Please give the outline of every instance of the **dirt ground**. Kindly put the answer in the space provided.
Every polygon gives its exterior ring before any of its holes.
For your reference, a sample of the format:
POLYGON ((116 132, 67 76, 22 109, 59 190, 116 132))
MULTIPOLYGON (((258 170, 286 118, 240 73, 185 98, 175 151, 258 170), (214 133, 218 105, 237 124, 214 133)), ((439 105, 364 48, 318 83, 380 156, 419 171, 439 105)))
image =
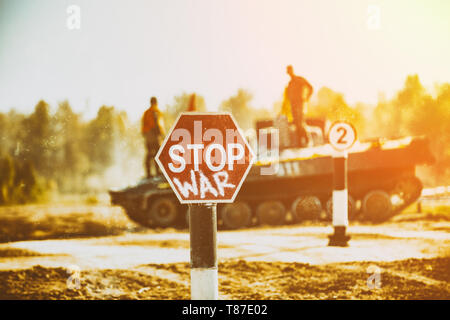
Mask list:
MULTIPOLYGON (((352 224, 349 229, 352 238, 347 248, 327 247, 328 236, 333 230, 328 224, 311 222, 274 228, 264 227, 234 231, 220 231, 218 236, 219 272, 219 299, 450 299, 450 216, 445 209, 421 214, 409 211, 382 225, 352 224)), ((105 206, 82 206, 78 207, 56 206, 26 206, 0 209, 0 233, 3 241, 0 245, 0 299, 189 299, 189 235, 186 230, 145 230, 130 223, 118 208, 105 206), (28 226, 25 232, 17 233, 21 224, 28 226), (14 223, 14 211, 18 217, 14 223)))

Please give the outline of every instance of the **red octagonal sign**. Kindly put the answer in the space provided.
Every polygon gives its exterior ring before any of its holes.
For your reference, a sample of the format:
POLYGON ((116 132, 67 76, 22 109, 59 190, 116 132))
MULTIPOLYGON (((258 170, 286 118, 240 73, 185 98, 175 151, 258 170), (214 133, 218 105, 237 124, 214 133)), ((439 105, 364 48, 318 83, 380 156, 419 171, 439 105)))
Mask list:
POLYGON ((254 160, 255 156, 230 113, 182 113, 178 118, 163 143, 156 156, 156 161, 164 174, 181 203, 204 203, 233 202, 254 160))

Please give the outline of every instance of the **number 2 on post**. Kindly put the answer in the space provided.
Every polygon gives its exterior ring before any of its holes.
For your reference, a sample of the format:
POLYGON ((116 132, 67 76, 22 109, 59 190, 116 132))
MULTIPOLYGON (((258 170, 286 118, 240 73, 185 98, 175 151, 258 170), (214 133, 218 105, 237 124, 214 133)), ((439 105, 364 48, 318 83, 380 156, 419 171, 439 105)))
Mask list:
POLYGON ((338 140, 337 139, 337 143, 341 144, 345 144, 348 142, 344 140, 345 135, 346 137, 347 131, 344 127, 340 127, 336 130, 339 132, 343 132, 342 133, 338 140))

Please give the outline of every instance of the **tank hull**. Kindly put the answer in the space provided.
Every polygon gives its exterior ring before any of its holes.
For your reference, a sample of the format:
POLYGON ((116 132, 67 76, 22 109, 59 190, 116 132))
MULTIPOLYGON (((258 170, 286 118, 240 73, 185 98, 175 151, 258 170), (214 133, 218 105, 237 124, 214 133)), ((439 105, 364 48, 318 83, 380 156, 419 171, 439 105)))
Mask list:
MULTIPOLYGON (((414 138, 407 144, 400 147, 384 147, 378 144, 373 144, 365 150, 348 153, 348 191, 353 201, 351 218, 381 222, 400 212, 419 198, 422 186, 420 182, 415 176, 415 166, 434 162, 426 138, 414 138), (392 209, 388 214, 366 209, 373 204, 373 190, 392 201, 392 209), (362 211, 371 212, 370 216, 358 214, 362 211)), ((308 158, 294 157, 287 157, 272 161, 260 161, 254 164, 235 201, 249 206, 252 213, 251 222, 241 226, 227 223, 224 227, 235 228, 259 224, 263 221, 271 221, 262 218, 261 211, 267 218, 266 208, 278 208, 274 214, 281 214, 282 223, 295 222, 292 207, 297 199, 315 199, 324 211, 329 204, 332 192, 333 180, 333 166, 332 155, 313 155, 308 158), (263 174, 270 168, 275 168, 271 174, 263 174)), ((149 227, 161 226, 162 213, 176 209, 152 206, 157 199, 164 198, 177 203, 178 217, 172 224, 173 226, 186 225, 187 206, 179 204, 168 183, 160 179, 142 181, 139 185, 115 192, 110 192, 112 203, 123 207, 130 218, 139 224, 149 227)), ((219 224, 232 218, 221 219, 221 208, 226 205, 219 205, 219 224)), ((324 214, 315 216, 316 220, 323 218, 324 214)), ((234 211, 227 209, 227 214, 234 211)), ((331 216, 325 214, 325 219, 331 216)), ((239 218, 239 212, 235 215, 239 218)))

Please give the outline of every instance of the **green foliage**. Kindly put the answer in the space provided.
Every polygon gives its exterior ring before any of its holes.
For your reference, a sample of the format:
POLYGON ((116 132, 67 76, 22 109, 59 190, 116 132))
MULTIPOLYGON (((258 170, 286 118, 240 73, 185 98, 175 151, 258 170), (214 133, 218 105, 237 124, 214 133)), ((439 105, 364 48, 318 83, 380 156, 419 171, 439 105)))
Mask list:
POLYGON ((219 109, 222 111, 230 112, 234 117, 238 123, 240 127, 244 130, 250 129, 254 127, 256 121, 262 119, 268 119, 274 117, 275 113, 265 109, 257 109, 252 107, 250 103, 253 97, 252 94, 244 89, 239 89, 237 93, 233 96, 226 100, 222 102, 219 109))
MULTIPOLYGON (((101 106, 95 119, 88 121, 83 121, 80 115, 74 112, 68 102, 64 101, 59 104, 57 110, 52 114, 49 105, 44 101, 39 101, 33 112, 29 116, 18 114, 12 111, 7 114, 0 113, 0 155, 8 155, 2 157, 0 204, 19 203, 31 202, 41 200, 45 190, 57 189, 60 193, 83 193, 92 191, 92 184, 104 191, 108 186, 104 187, 104 177, 110 168, 117 165, 119 156, 123 166, 125 162, 136 165, 132 160, 136 158, 142 159, 143 142, 139 132, 138 124, 130 123, 125 112, 119 112, 109 106, 101 106)), ((118 167, 115 172, 117 179, 123 182, 125 174, 120 175, 118 167)), ((139 170, 127 170, 139 175, 139 170)))
POLYGON ((0 157, 0 205, 11 204, 20 204, 38 201, 44 198, 46 194, 46 189, 41 179, 39 179, 32 163, 28 161, 21 161, 8 156, 0 157))
MULTIPOLYGON (((164 125, 167 133, 172 126, 174 122, 180 113, 187 111, 192 94, 183 92, 183 93, 174 97, 173 103, 166 105, 163 111, 164 125)), ((195 102, 197 112, 202 112, 206 111, 206 106, 204 98, 200 95, 196 95, 195 102)))
POLYGON ((389 137, 393 137, 409 135, 420 135, 427 136, 430 140, 432 151, 435 156, 437 161, 427 173, 427 180, 428 184, 447 184, 450 179, 450 132, 449 128, 450 122, 450 84, 446 83, 436 87, 436 92, 434 96, 428 92, 421 83, 418 75, 412 75, 407 77, 403 89, 399 91, 395 98, 390 101, 384 101, 378 104, 374 111, 374 126, 379 135, 389 137))
POLYGON ((429 185, 448 184, 450 180, 450 84, 446 83, 436 86, 436 91, 434 95, 428 92, 417 75, 411 75, 406 78, 403 88, 391 100, 381 99, 374 108, 360 103, 355 106, 351 106, 346 103, 343 95, 325 87, 321 88, 317 94, 317 100, 309 104, 307 116, 324 117, 331 121, 336 120, 347 120, 355 126, 361 139, 377 137, 394 138, 409 136, 426 136, 430 139, 432 152, 437 159, 437 163, 428 169, 422 180, 429 185))
POLYGON ((25 161, 31 161, 39 172, 46 176, 51 176, 53 162, 52 160, 55 149, 55 133, 52 126, 52 120, 50 114, 49 105, 44 101, 42 100, 36 105, 34 113, 33 113, 22 121, 19 139, 19 148, 22 147, 19 151, 22 159, 25 161))
POLYGON ((220 106, 220 110, 232 113, 241 128, 245 130, 253 127, 253 120, 251 116, 252 112, 252 107, 250 106, 250 102, 253 98, 251 93, 243 89, 239 89, 237 94, 222 102, 220 106))
MULTIPOLYGON (((83 193, 87 194, 133 183, 143 175, 144 142, 140 132, 140 121, 133 123, 128 119, 126 112, 120 112, 111 106, 101 106, 95 118, 87 121, 73 111, 68 101, 60 102, 54 113, 44 100, 37 103, 33 112, 29 116, 14 112, 0 113, 0 204, 22 203, 39 201, 51 191, 55 189, 62 193, 83 193)), ((450 83, 437 85, 433 93, 428 92, 421 83, 417 74, 407 77, 403 88, 390 100, 381 98, 376 106, 370 106, 360 103, 353 106, 349 105, 342 94, 325 87, 318 90, 315 99, 308 103, 307 116, 324 117, 331 121, 341 119, 351 121, 355 126, 361 139, 376 137, 391 138, 412 135, 427 135, 430 139, 433 153, 438 161, 427 173, 427 177, 435 177, 424 181, 428 184, 449 184, 450 177, 450 83)), ((280 112, 280 103, 276 103, 272 111, 252 107, 252 94, 243 89, 239 89, 236 94, 223 101, 220 106, 220 110, 232 113, 243 130, 253 128, 256 120, 274 118, 280 112)), ((187 110, 192 94, 183 93, 173 98, 173 103, 165 106, 163 110, 166 130, 168 130, 180 112, 187 110)), ((198 111, 206 111, 204 97, 196 95, 196 106, 198 111)))
POLYGON ((80 143, 83 139, 84 125, 81 123, 80 116, 72 111, 70 104, 66 100, 58 105, 59 106, 53 118, 53 122, 55 134, 55 149, 53 152, 53 171, 52 178, 56 181, 60 191, 65 192, 76 191, 73 186, 79 186, 82 181, 83 177, 87 175, 89 168, 89 160, 87 154, 82 149, 82 144, 80 143))
POLYGON ((92 165, 89 172, 97 172, 103 168, 112 164, 112 153, 114 146, 114 140, 116 133, 116 128, 114 125, 115 116, 113 107, 102 106, 99 110, 96 118, 89 123, 86 128, 86 133, 85 140, 83 145, 85 153, 88 155, 89 161, 92 165))
POLYGON ((320 117, 325 118, 331 121, 344 120, 352 123, 360 134, 364 131, 365 123, 362 108, 355 108, 348 105, 344 98, 344 95, 336 92, 326 87, 322 87, 317 94, 317 102, 309 105, 307 113, 307 116, 314 117, 320 117))

